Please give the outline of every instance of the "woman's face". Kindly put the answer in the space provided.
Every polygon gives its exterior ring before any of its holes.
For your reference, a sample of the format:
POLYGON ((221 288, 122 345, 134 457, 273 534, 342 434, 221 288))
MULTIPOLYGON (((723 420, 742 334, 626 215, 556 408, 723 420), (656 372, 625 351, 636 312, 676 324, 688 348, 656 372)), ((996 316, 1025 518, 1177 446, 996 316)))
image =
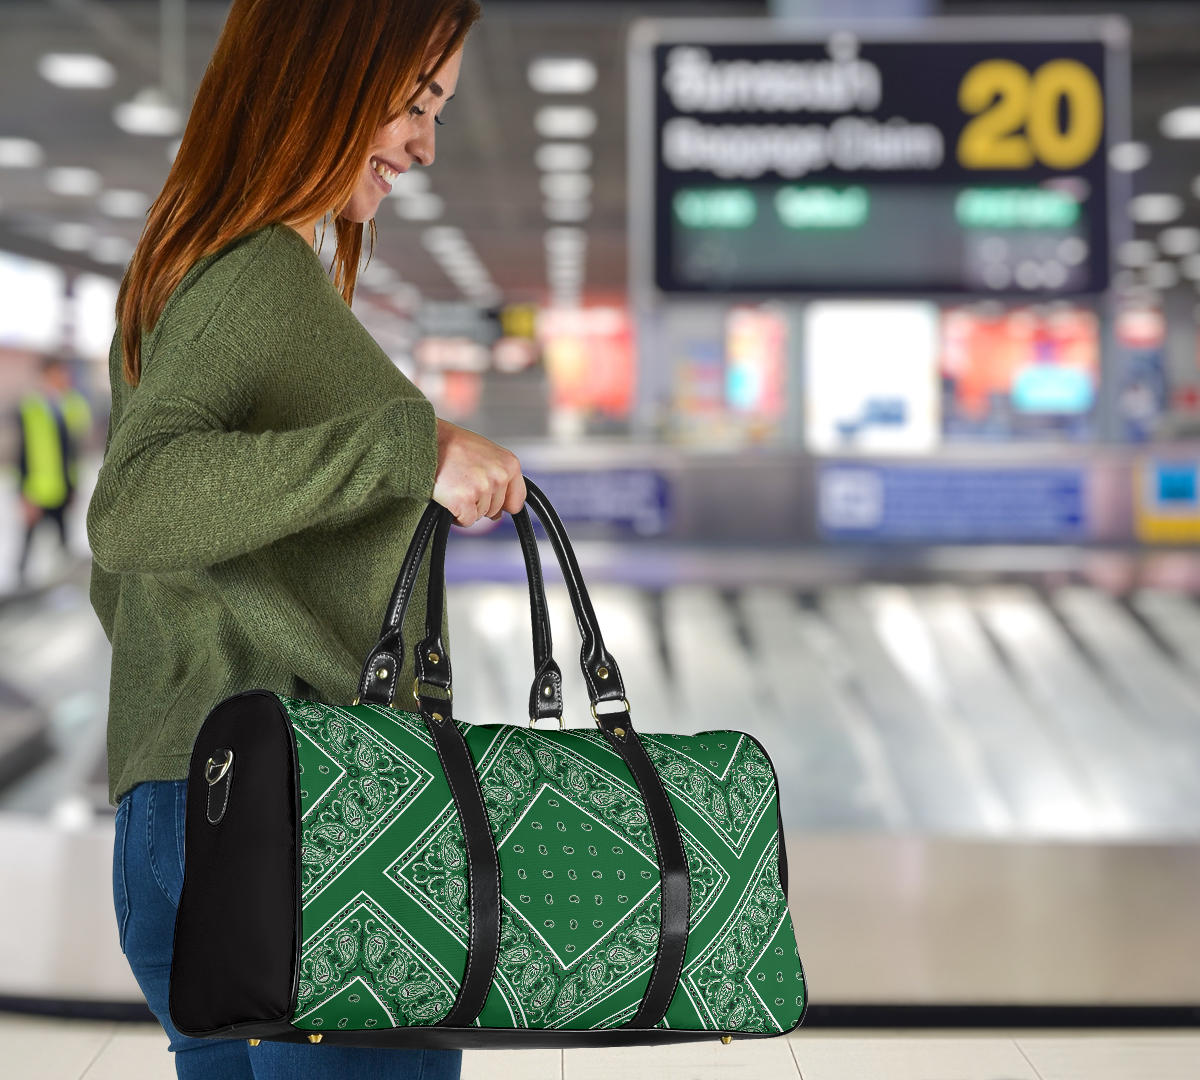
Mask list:
MULTIPOLYGON (((435 155, 435 119, 449 99, 455 95, 463 51, 461 47, 450 55, 422 95, 407 112, 393 121, 378 128, 368 158, 362 163, 360 180, 351 198, 339 215, 354 222, 364 222, 375 216, 381 200, 388 194, 395 172, 405 172, 414 162, 427 167, 432 166, 435 155), (376 168, 377 162, 389 170, 388 175, 381 175, 376 168)), ((427 58, 427 64, 432 65, 437 58, 435 53, 427 58)))

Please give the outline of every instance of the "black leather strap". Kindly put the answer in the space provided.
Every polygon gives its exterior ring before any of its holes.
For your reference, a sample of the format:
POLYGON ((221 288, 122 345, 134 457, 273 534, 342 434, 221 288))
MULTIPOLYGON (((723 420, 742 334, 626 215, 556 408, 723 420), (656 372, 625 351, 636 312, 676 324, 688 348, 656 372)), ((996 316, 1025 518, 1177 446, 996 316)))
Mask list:
POLYGON ((563 714, 562 683, 561 671, 552 654, 551 624, 546 600, 537 541, 527 509, 523 507, 513 517, 525 560, 530 601, 535 669, 529 700, 529 714, 531 721, 549 718, 561 718, 563 714))
POLYGON ((593 708, 601 701, 625 701, 625 690, 616 661, 605 647, 592 604, 563 524, 540 488, 526 476, 526 503, 534 509, 552 544, 565 580, 582 639, 580 661, 593 708))
MULTIPOLYGON (((417 648, 414 669, 419 683, 424 682, 449 690, 452 681, 449 660, 441 635, 442 603, 445 546, 453 515, 432 500, 420 519, 409 545, 390 598, 378 641, 364 663, 360 676, 358 700, 391 706, 399 689, 396 683, 404 655, 403 620, 426 547, 432 542, 425 638, 417 648)), ((562 673, 552 654, 552 638, 537 542, 527 511, 523 508, 513 517, 525 560, 530 599, 535 671, 530 693, 529 714, 532 720, 563 716, 562 673)))
POLYGON ((450 715, 448 701, 433 714, 422 709, 422 716, 431 735, 454 799, 465 841, 468 883, 469 924, 466 965, 456 1000, 445 1017, 439 1022, 440 1026, 467 1026, 473 1023, 482 1009, 495 975, 500 943, 500 875, 498 859, 474 763, 462 734, 450 715))
POLYGON ((678 985, 687 946, 690 915, 690 874, 677 820, 664 787, 637 734, 628 723, 628 713, 604 715, 611 723, 600 725, 610 745, 621 756, 634 778, 646 808, 655 844, 661 880, 660 933, 655 965, 640 1007, 625 1026, 638 1028, 653 1027, 662 1020, 678 985))
MULTIPOLYGON (((512 516, 524 557, 529 595, 535 671, 529 698, 529 715, 532 722, 549 718, 561 718, 563 714, 562 672, 552 654, 552 633, 536 536, 525 507, 512 516)), ((428 590, 426 636, 417 649, 415 667, 418 684, 428 682, 449 691, 451 684, 449 662, 441 635, 445 551, 451 520, 447 513, 444 529, 439 526, 433 535, 428 590)))
POLYGON ((433 536, 429 567, 426 615, 426 636, 417 646, 414 661, 414 670, 418 681, 416 689, 422 711, 438 708, 443 699, 421 694, 422 684, 436 685, 450 694, 452 676, 449 658, 442 635, 445 551, 451 521, 449 513, 440 516, 433 536))
POLYGON ((394 702, 404 649, 401 631, 404 617, 423 554, 442 514, 449 514, 448 510, 431 500, 419 521, 411 539, 385 614, 378 642, 365 660, 360 677, 357 700, 389 706, 394 702))
MULTIPOLYGON (((690 876, 678 824, 667 793, 631 722, 619 669, 604 644, 587 590, 562 523, 538 486, 526 477, 527 503, 537 513, 551 541, 564 576, 583 641, 580 660, 598 726, 628 768, 643 798, 651 828, 661 875, 660 932, 656 959, 643 1001, 625 1028, 651 1028, 662 1020, 678 985, 687 945, 690 913, 690 876), (622 701, 625 709, 599 714, 594 707, 601 701, 622 701)), ((472 758, 451 716, 449 700, 418 694, 422 710, 450 784, 466 840, 471 911, 467 967, 457 1000, 442 1024, 453 1027, 472 1023, 483 1005, 495 972, 499 943, 499 863, 472 758)), ((369 669, 374 657, 394 658, 397 668, 404 651, 399 630, 425 547, 433 540, 426 636, 416 658, 418 677, 424 671, 430 683, 449 688, 449 663, 440 634, 444 550, 451 519, 449 511, 432 502, 418 524, 395 587, 379 644, 364 668, 362 699, 373 700, 381 694, 389 705, 395 690, 395 675, 382 666, 374 672, 369 669)), ((551 665, 549 625, 536 542, 524 507, 515 518, 526 560, 538 677, 545 676, 543 656, 551 665)), ((530 701, 530 715, 540 711, 536 678, 530 701)), ((558 697, 560 682, 552 684, 558 697)))

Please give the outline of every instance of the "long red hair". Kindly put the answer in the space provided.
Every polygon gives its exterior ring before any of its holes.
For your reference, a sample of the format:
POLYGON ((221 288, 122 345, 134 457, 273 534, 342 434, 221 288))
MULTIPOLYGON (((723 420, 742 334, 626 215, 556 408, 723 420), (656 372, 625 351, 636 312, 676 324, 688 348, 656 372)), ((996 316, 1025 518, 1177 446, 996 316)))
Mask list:
MULTIPOLYGON (((121 325, 124 379, 136 387, 141 375, 140 335, 154 327, 171 293, 196 261, 243 235, 276 222, 311 221, 343 208, 353 193, 376 131, 414 103, 481 15, 478 0, 235 0, 196 94, 183 136, 163 189, 147 213, 147 220, 119 289, 115 313, 121 325), (429 49, 441 50, 430 72, 419 71, 429 49), (410 98, 400 100, 397 88, 418 84, 410 98)), ((362 247, 363 224, 335 217, 334 285, 349 305, 353 299, 362 247)), ((373 218, 369 223, 372 253, 377 232, 373 218)))

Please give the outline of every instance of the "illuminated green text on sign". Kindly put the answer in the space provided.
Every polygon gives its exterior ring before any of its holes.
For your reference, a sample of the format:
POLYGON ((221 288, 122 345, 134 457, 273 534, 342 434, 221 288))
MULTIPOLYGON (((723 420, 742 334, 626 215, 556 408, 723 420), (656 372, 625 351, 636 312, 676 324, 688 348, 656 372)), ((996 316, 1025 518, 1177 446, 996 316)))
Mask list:
POLYGON ((1079 203, 1066 192, 1039 188, 969 188, 963 190, 956 199, 955 213, 958 223, 966 228, 1066 228, 1076 223, 1079 216, 1079 203))
POLYGON ((866 189, 860 186, 853 186, 842 189, 824 186, 788 186, 780 189, 775 196, 775 207, 780 220, 786 227, 796 229, 826 228, 855 228, 865 224, 869 211, 869 199, 866 189))

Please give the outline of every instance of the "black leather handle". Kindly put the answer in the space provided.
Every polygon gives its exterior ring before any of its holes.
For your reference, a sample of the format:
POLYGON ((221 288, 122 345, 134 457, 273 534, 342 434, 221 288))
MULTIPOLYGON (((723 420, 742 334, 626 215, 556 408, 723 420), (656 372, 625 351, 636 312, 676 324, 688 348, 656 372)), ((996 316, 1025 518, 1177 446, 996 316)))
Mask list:
MULTIPOLYGON (((524 557, 530 602, 535 672, 529 696, 529 715, 532 723, 548 718, 556 718, 562 724, 563 708, 561 671, 552 654, 552 634, 537 542, 527 510, 523 507, 513 517, 524 557)), ((445 552, 449 529, 439 527, 433 536, 428 587, 426 636, 417 649, 414 663, 417 680, 416 697, 422 708, 432 708, 434 702, 447 704, 441 699, 421 694, 421 684, 427 682, 451 693, 448 659, 441 635, 445 552), (446 671, 441 670, 441 658, 446 658, 446 671)))
MULTIPOLYGON (((556 552, 583 640, 579 662, 588 688, 593 714, 602 728, 616 716, 625 727, 630 725, 624 686, 615 660, 605 647, 587 590, 563 524, 539 487, 526 476, 526 504, 535 510, 556 552), (620 701, 627 707, 623 711, 599 714, 595 706, 603 701, 620 701)), ((439 517, 444 519, 446 531, 453 519, 450 511, 431 500, 416 527, 390 599, 378 642, 366 659, 361 674, 357 699, 390 706, 395 699, 397 679, 403 656, 402 624, 424 551, 438 529, 439 517)), ((562 715, 561 673, 550 652, 550 628, 535 538, 524 507, 514 516, 525 557, 530 593, 535 659, 535 677, 530 696, 530 719, 562 715)), ((450 666, 444 647, 423 647, 417 653, 417 678, 446 689, 450 686, 450 666)), ((441 601, 439 596, 435 605, 439 623, 437 633, 427 619, 426 642, 440 638, 441 601)), ((431 566, 430 589, 440 585, 443 575, 431 566)))
MULTIPOLYGON (((450 511, 431 500, 414 531, 390 598, 379 639, 364 662, 354 704, 361 700, 391 706, 395 700, 396 682, 404 653, 403 620, 420 563, 432 534, 433 546, 428 583, 426 636, 416 650, 415 665, 418 692, 422 681, 450 692, 451 674, 449 658, 441 638, 445 542, 454 519, 450 511)), ((530 694, 529 713, 532 720, 563 717, 562 672, 552 655, 552 639, 537 543, 527 511, 523 508, 513 516, 525 560, 531 607, 535 675, 530 694)), ((428 702, 438 702, 437 708, 444 712, 449 705, 445 699, 424 695, 428 702)))
MULTIPOLYGON (((690 909, 690 875, 678 823, 665 788, 633 726, 618 667, 603 642, 587 589, 562 522, 539 487, 526 476, 527 504, 538 514, 558 558, 582 638, 580 660, 595 718, 610 747, 623 759, 641 794, 651 827, 661 876, 660 932, 655 962, 642 1003, 624 1027, 652 1028, 662 1020, 678 985, 687 945, 690 909), (596 713, 598 702, 618 700, 625 706, 618 712, 596 713)), ((448 700, 418 694, 422 715, 433 738, 449 782, 468 844, 469 894, 472 898, 467 969, 454 1005, 442 1023, 470 1024, 481 1009, 495 970, 499 940, 499 870, 481 792, 462 733, 452 721, 448 700)), ((366 662, 360 684, 360 699, 391 705, 403 650, 401 626, 423 553, 432 539, 426 635, 415 656, 418 681, 450 689, 450 668, 441 635, 444 556, 451 518, 450 511, 431 501, 415 529, 391 598, 378 645, 366 662)), ((525 555, 539 677, 552 666, 550 630, 536 542, 524 507, 514 517, 525 555)), ((530 701, 531 718, 539 707, 536 678, 530 701)), ((560 694, 560 678, 546 684, 560 694)))
POLYGON ((526 478, 526 505, 532 506, 550 539, 562 571, 583 641, 580 656, 580 663, 588 689, 594 715, 601 727, 605 727, 605 718, 620 718, 624 725, 631 725, 623 682, 615 660, 605 647, 592 604, 574 553, 562 522, 542 491, 533 481, 526 478), (594 706, 603 701, 620 701, 627 706, 624 711, 597 714, 594 706))

